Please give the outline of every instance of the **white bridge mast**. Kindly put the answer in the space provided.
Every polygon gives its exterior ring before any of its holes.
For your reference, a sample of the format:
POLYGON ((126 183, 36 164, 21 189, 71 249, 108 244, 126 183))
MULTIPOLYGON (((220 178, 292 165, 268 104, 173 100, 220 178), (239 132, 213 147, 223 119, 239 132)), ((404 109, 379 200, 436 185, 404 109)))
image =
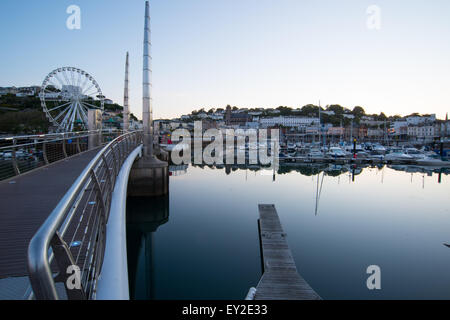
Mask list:
POLYGON ((129 54, 127 51, 126 57, 125 74, 124 95, 123 116, 123 128, 124 132, 128 131, 129 129, 129 54))
POLYGON ((143 58, 143 120, 144 142, 144 157, 149 158, 153 157, 153 150, 152 109, 151 86, 152 75, 151 66, 151 42, 150 19, 150 14, 149 1, 146 1, 145 6, 145 18, 144 35, 143 58))

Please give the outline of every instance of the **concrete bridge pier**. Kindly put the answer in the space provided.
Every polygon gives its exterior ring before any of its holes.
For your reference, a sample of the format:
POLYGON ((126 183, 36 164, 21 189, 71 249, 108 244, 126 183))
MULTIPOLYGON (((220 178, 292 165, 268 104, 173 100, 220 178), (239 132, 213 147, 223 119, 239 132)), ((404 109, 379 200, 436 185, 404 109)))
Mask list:
POLYGON ((166 195, 169 191, 169 176, 168 163, 159 160, 155 157, 146 157, 144 156, 135 162, 129 176, 128 189, 128 195, 132 197, 150 197, 166 195))

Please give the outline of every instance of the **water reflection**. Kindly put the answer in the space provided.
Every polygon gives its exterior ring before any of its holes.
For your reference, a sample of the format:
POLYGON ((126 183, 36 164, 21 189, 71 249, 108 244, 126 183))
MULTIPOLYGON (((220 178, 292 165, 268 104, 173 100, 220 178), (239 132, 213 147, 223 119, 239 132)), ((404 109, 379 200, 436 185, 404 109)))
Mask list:
MULTIPOLYGON (((322 163, 302 163, 292 164, 286 163, 279 167, 275 174, 282 175, 297 172, 305 176, 315 176, 322 173, 328 176, 337 177, 344 175, 348 175, 353 183, 356 177, 362 173, 364 169, 376 169, 383 172, 383 179, 384 177, 384 169, 389 168, 398 171, 402 171, 408 173, 422 173, 431 177, 434 173, 438 174, 438 182, 441 183, 442 174, 446 175, 450 174, 450 168, 438 167, 430 167, 410 165, 395 165, 375 164, 371 165, 357 164, 344 164, 322 163)), ((269 171, 267 167, 255 165, 211 165, 203 164, 199 165, 194 164, 191 166, 198 168, 206 168, 218 170, 225 170, 226 175, 229 175, 236 171, 241 170, 256 172, 263 171, 269 171)), ((187 164, 183 169, 182 174, 186 174, 188 170, 187 164)), ((180 175, 180 173, 174 173, 171 175, 180 175)))
POLYGON ((261 275, 259 243, 257 228, 257 203, 274 203, 286 232, 293 255, 301 274, 324 299, 384 299, 449 298, 450 277, 448 273, 450 258, 449 250, 444 244, 450 244, 450 201, 448 197, 448 169, 412 166, 370 166, 338 164, 291 164, 279 166, 273 183, 272 171, 267 168, 242 165, 225 165, 219 166, 197 165, 174 169, 183 173, 172 172, 170 183, 170 222, 166 223, 169 217, 169 199, 135 201, 128 199, 128 232, 130 287, 133 299, 243 299, 251 286, 257 285, 261 275), (382 291, 369 291, 366 286, 366 267, 373 264, 380 265, 382 272, 382 291))
POLYGON ((140 300, 150 300, 155 298, 155 283, 154 250, 155 241, 154 234, 160 226, 168 222, 169 218, 169 196, 148 199, 150 198, 131 197, 127 199, 127 236, 128 264, 130 293, 131 299, 140 300))

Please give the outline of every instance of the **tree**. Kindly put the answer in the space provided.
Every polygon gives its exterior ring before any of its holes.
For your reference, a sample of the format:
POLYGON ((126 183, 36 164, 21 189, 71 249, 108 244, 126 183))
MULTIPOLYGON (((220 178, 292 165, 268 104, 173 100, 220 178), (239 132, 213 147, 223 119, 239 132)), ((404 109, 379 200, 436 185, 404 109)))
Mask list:
POLYGON ((352 113, 355 117, 356 118, 360 118, 365 115, 365 111, 362 107, 358 106, 355 106, 352 111, 352 113))
MULTIPOLYGON (((301 110, 301 115, 306 116, 318 116, 319 108, 318 106, 312 104, 308 104, 308 105, 303 106, 301 110)), ((322 107, 321 109, 323 110, 322 107)))
POLYGON ((378 115, 376 115, 375 120, 380 121, 382 121, 387 120, 387 116, 382 112, 378 115))
POLYGON ((287 116, 292 114, 292 108, 283 106, 280 106, 276 109, 280 111, 280 115, 287 116))
POLYGON ((345 110, 342 106, 338 105, 331 105, 327 107, 327 111, 332 111, 336 114, 334 115, 342 115, 345 111, 345 110))

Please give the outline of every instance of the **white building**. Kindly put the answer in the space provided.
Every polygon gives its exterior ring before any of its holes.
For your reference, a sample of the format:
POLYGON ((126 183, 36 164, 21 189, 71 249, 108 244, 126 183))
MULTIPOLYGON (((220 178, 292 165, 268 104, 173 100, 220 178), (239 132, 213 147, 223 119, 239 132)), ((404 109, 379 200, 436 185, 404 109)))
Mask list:
POLYGON ((409 137, 415 137, 419 139, 429 139, 434 137, 435 135, 435 126, 433 125, 424 125, 422 126, 408 126, 407 132, 409 137))
POLYGON ((441 136, 450 136, 450 120, 446 120, 448 121, 443 121, 435 124, 435 135, 440 137, 441 136))
POLYGON ((133 120, 135 119, 130 119, 130 129, 133 130, 142 130, 143 128, 143 126, 142 122, 138 121, 133 120))
POLYGON ((46 99, 59 99, 61 97, 61 93, 59 92, 41 92, 40 95, 42 96, 46 99))
POLYGON ((317 118, 298 117, 292 116, 278 116, 280 117, 263 118, 259 119, 261 126, 266 127, 278 125, 289 127, 298 127, 303 126, 303 127, 312 125, 317 124, 319 124, 319 119, 317 118))
POLYGON ((422 116, 410 116, 406 117, 406 120, 409 126, 410 125, 417 126, 417 125, 422 124, 428 122, 435 122, 436 120, 436 115, 434 114, 430 114, 432 115, 422 116))
POLYGON ((391 131, 390 132, 394 135, 402 135, 407 134, 408 125, 406 120, 398 120, 391 123, 390 127, 391 131))
POLYGON ((383 129, 377 128, 376 129, 372 128, 368 128, 367 131, 367 136, 370 137, 383 137, 385 133, 385 131, 383 129))
POLYGON ((210 115, 209 114, 209 118, 213 119, 214 120, 223 120, 224 116, 223 114, 219 113, 214 113, 210 115))
POLYGON ((260 123, 256 121, 251 121, 253 122, 247 122, 245 126, 247 127, 245 128, 254 129, 258 129, 260 125, 260 123))
POLYGON ((360 124, 362 124, 370 126, 377 126, 384 125, 385 123, 385 121, 371 120, 362 120, 361 119, 360 124))
POLYGON ((0 88, 0 94, 14 94, 18 93, 18 89, 15 87, 3 87, 5 88, 0 88))

